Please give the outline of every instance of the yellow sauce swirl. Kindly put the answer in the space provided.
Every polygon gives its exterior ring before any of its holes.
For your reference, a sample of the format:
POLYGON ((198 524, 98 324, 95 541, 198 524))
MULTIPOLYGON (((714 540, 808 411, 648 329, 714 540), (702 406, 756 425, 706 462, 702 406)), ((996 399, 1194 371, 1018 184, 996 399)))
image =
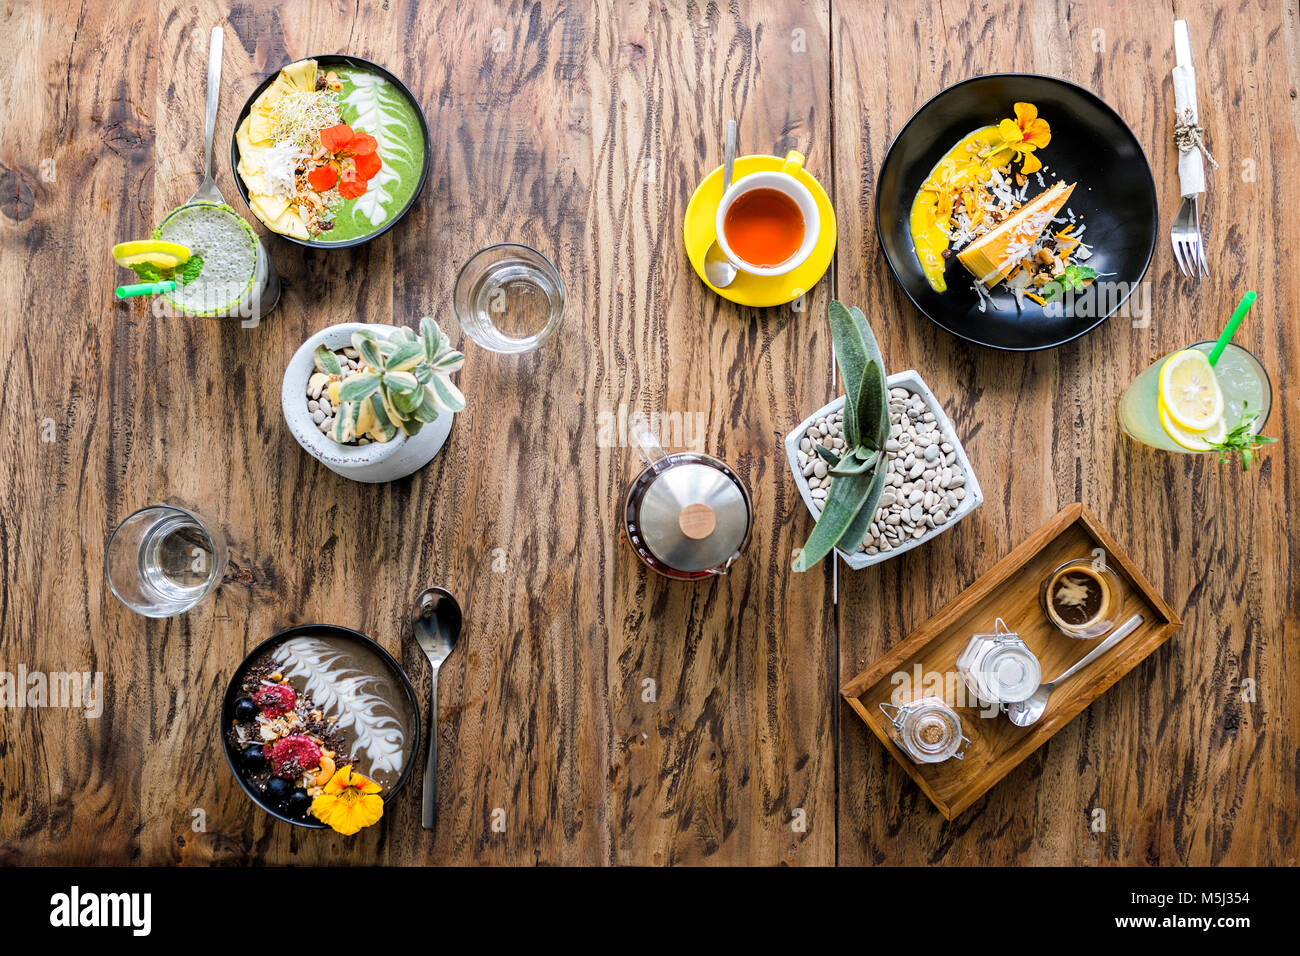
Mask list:
POLYGON ((949 246, 953 210, 959 198, 968 197, 967 208, 974 208, 974 192, 988 177, 990 170, 1009 163, 1012 153, 1004 150, 987 157, 981 157, 998 138, 998 126, 985 126, 963 137, 935 166, 915 197, 910 214, 910 230, 918 260, 929 283, 937 292, 945 292, 947 288, 944 276, 947 261, 942 254, 949 246))

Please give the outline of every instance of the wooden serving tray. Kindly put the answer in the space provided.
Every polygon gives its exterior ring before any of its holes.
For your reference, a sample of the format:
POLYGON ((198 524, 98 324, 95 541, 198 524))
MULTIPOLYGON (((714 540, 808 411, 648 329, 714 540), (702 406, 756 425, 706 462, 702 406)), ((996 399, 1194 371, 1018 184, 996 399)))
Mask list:
POLYGON ((1183 623, 1086 507, 1077 502, 1065 508, 906 639, 842 687, 843 696, 949 821, 961 813, 1088 705, 1168 639, 1183 623), (1092 556, 1094 548, 1104 548, 1106 565, 1119 577, 1121 594, 1117 624, 1140 612, 1145 619, 1131 635, 1054 690, 1043 717, 1028 728, 1017 727, 1003 714, 982 717, 978 705, 956 708, 970 742, 962 760, 951 759, 937 764, 916 764, 887 736, 888 721, 878 706, 900 691, 900 702, 934 693, 955 707, 966 692, 954 664, 974 633, 992 633, 999 615, 1040 659, 1044 681, 1053 680, 1105 638, 1078 640, 1056 631, 1039 605, 1040 584, 1051 571, 1071 559, 1092 556), (918 664, 922 675, 939 674, 943 684, 911 693, 897 675, 905 675, 914 686, 918 664))

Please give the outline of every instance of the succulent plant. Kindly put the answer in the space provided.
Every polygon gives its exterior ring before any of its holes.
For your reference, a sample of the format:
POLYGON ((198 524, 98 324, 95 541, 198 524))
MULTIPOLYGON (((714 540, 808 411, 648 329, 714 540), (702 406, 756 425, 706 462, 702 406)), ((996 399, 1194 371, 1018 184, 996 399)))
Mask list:
MULTIPOLYGON (((464 355, 451 348, 449 340, 431 317, 421 318, 419 335, 407 326, 396 329, 384 339, 368 329, 355 332, 350 340, 365 365, 360 372, 345 379, 331 381, 328 394, 338 412, 329 436, 336 442, 343 443, 365 436, 376 442, 386 442, 401 434, 413 436, 443 413, 464 411, 465 399, 449 377, 463 365, 464 355)), ((322 345, 315 354, 316 368, 332 377, 343 373, 335 354, 322 345)))
POLYGON ((816 443, 813 451, 829 464, 829 474, 835 478, 813 531, 793 564, 794 571, 806 571, 837 547, 853 553, 867 534, 875 515, 887 473, 884 445, 889 436, 891 422, 883 359, 872 330, 861 310, 832 300, 828 314, 838 364, 846 392, 843 419, 844 448, 839 454, 816 443))

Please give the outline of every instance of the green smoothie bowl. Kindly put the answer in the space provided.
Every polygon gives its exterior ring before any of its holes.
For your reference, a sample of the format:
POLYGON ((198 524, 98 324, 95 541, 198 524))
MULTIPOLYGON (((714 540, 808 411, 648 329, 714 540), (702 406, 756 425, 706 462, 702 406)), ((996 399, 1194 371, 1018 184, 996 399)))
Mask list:
POLYGON ((409 89, 391 72, 367 60, 348 55, 323 55, 295 61, 264 80, 254 91, 238 116, 231 152, 237 187, 252 212, 268 229, 297 244, 317 249, 360 245, 386 232, 404 216, 422 192, 430 166, 430 141, 426 118, 409 89))

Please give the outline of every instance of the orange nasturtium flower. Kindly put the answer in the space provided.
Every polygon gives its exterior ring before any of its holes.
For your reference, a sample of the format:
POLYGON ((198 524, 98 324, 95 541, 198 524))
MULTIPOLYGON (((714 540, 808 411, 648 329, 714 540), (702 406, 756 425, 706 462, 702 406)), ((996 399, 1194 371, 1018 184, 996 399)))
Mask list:
POLYGON ((337 183, 342 198, 357 198, 366 192, 368 183, 381 169, 382 163, 377 153, 378 144, 375 136, 362 132, 356 132, 346 124, 339 124, 321 130, 319 135, 322 146, 334 155, 334 162, 309 174, 308 179, 312 186, 320 192, 325 192, 337 183))
POLYGON ((382 788, 364 776, 352 772, 352 764, 339 768, 325 786, 323 792, 314 798, 311 808, 312 814, 339 833, 346 835, 351 835, 381 819, 383 812, 383 801, 379 794, 382 788))

